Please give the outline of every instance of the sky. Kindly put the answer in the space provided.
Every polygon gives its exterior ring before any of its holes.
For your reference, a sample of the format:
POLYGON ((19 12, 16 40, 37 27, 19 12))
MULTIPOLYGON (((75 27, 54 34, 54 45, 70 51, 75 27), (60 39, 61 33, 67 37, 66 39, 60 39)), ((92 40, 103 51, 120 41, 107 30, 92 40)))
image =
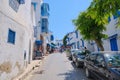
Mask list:
POLYGON ((55 40, 58 40, 63 39, 63 38, 66 34, 75 30, 75 27, 73 23, 72 22, 73 19, 76 19, 80 12, 82 12, 86 10, 89 6, 92 0, 44 0, 44 2, 49 4, 50 9, 49 14, 50 12, 49 21, 49 30, 52 31, 54 36, 55 40))

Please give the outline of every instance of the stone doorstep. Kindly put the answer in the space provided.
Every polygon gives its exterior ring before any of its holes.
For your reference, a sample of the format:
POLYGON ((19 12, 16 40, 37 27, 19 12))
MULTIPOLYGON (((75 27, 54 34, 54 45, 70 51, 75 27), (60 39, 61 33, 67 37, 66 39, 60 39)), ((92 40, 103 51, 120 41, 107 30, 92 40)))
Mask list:
POLYGON ((39 67, 41 63, 41 60, 35 60, 30 62, 32 63, 30 64, 28 64, 27 68, 25 70, 21 75, 14 79, 15 80, 24 80, 29 74, 33 69, 34 71, 34 68, 39 67))

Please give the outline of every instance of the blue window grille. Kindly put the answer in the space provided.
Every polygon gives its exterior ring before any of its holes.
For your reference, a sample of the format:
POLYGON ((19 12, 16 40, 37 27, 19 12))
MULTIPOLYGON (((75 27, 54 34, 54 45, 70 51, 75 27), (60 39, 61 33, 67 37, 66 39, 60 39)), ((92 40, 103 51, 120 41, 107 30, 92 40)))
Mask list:
POLYGON ((9 28, 8 37, 8 43, 16 44, 15 43, 15 35, 16 33, 10 29, 9 28))

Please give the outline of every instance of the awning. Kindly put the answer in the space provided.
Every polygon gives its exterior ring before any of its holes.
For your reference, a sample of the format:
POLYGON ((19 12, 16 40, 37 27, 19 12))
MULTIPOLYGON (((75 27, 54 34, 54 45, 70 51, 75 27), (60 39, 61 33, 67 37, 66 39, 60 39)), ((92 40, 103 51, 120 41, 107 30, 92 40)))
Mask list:
POLYGON ((57 46, 51 43, 48 43, 47 45, 54 48, 57 46))
POLYGON ((35 43, 37 45, 42 45, 42 40, 36 40, 35 43))

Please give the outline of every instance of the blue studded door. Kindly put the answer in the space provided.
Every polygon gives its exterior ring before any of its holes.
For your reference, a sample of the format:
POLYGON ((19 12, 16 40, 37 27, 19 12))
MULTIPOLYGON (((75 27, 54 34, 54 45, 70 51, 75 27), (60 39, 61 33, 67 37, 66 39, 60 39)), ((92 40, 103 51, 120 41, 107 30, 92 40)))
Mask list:
POLYGON ((111 39, 110 40, 111 51, 118 51, 117 41, 116 37, 111 39))

